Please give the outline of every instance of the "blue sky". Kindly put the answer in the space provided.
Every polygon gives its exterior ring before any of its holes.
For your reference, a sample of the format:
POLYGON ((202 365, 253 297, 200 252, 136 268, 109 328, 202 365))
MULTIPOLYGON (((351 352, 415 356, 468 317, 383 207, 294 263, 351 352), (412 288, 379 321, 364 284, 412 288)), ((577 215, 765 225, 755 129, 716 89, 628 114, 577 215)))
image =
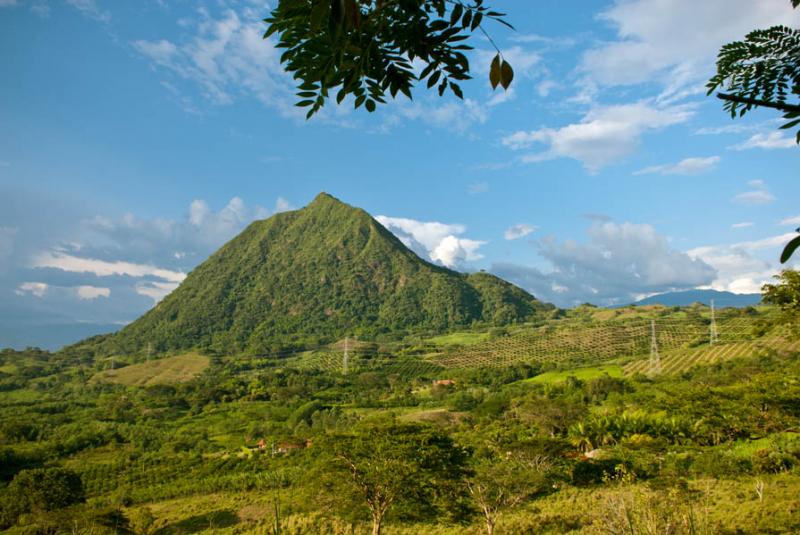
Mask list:
POLYGON ((800 223, 800 151, 769 110, 733 122, 703 90, 719 46, 755 28, 777 24, 800 25, 787 0, 622 0, 603 2, 495 1, 518 31, 486 25, 518 74, 510 92, 491 91, 486 73, 493 52, 487 40, 476 37, 471 60, 476 79, 464 85, 465 101, 416 90, 413 102, 401 99, 370 115, 349 105, 328 107, 308 123, 294 106, 292 80, 281 70, 273 43, 260 39, 269 3, 240 0, 115 2, 100 0, 0 0, 0 218, 0 327, 0 346, 10 343, 10 325, 124 324, 148 309, 212 251, 254 219, 304 205, 322 190, 373 214, 424 257, 459 270, 490 270, 563 307, 586 301, 612 305, 661 291, 701 287, 752 292, 777 271, 779 248, 800 223))

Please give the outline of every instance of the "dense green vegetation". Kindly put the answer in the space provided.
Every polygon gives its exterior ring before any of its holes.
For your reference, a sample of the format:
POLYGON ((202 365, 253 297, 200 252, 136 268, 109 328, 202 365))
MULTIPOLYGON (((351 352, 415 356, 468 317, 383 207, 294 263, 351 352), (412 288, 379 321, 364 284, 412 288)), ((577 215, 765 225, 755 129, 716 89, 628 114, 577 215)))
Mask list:
MULTIPOLYGON (((436 360, 490 342, 544 331, 574 335, 576 323, 590 331, 642 318, 677 321, 709 315, 705 307, 604 310, 584 306, 556 319, 498 329, 489 325, 433 338, 414 336, 387 345, 361 342, 349 348, 352 360, 345 375, 340 344, 327 350, 339 366, 315 367, 316 352, 302 352, 291 356, 211 355, 201 375, 162 374, 164 368, 135 355, 116 355, 115 376, 108 377, 110 361, 75 346, 55 354, 33 350, 0 352, 0 448, 2 523, 12 533, 187 533, 209 531, 228 533, 622 533, 643 533, 785 533, 800 529, 796 498, 800 490, 800 358, 793 343, 766 345, 757 352, 736 355, 658 375, 622 375, 627 360, 648 355, 593 359, 582 352, 574 359, 514 359, 504 366, 437 367, 436 360), (128 368, 137 380, 112 382, 128 368)), ((766 309, 719 312, 720 325, 747 322, 755 342, 785 331, 784 315, 766 309)), ((709 340, 690 338, 682 351, 704 353, 709 340)), ((723 341, 716 348, 734 347, 736 343, 723 341)))
POLYGON ((84 345, 86 349, 103 353, 144 353, 151 343, 155 351, 201 348, 224 354, 235 352, 268 353, 291 347, 312 347, 349 335, 368 339, 397 338, 411 332, 440 333, 478 323, 502 325, 526 320, 551 309, 520 289, 487 273, 464 275, 423 261, 365 212, 345 204, 326 194, 321 194, 305 209, 280 214, 254 223, 190 273, 181 286, 141 318, 118 333, 84 345))

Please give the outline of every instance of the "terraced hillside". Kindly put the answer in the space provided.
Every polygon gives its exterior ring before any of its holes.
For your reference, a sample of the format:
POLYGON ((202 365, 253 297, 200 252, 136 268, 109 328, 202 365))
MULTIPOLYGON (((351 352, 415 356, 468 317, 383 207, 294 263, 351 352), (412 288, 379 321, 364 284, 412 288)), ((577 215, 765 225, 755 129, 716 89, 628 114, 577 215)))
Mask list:
MULTIPOLYGON (((700 364, 709 364, 741 357, 755 356, 773 351, 795 351, 800 350, 800 340, 792 340, 780 335, 771 335, 756 339, 734 342, 726 342, 694 348, 683 348, 660 354, 661 374, 675 374, 680 373, 700 364)), ((627 364, 624 368, 625 375, 632 375, 636 373, 648 373, 650 368, 650 361, 646 357, 627 364)))
MULTIPOLYGON (((579 364, 590 362, 594 363, 649 354, 654 333, 659 350, 664 351, 683 349, 707 342, 710 336, 710 326, 704 318, 688 319, 676 319, 667 317, 656 319, 640 318, 591 323, 571 322, 553 323, 540 328, 520 331, 513 335, 454 349, 433 358, 432 362, 445 367, 461 368, 472 367, 502 367, 521 363, 552 362, 579 364)), ((752 340, 753 321, 745 317, 733 317, 717 321, 718 340, 725 343, 752 340)))

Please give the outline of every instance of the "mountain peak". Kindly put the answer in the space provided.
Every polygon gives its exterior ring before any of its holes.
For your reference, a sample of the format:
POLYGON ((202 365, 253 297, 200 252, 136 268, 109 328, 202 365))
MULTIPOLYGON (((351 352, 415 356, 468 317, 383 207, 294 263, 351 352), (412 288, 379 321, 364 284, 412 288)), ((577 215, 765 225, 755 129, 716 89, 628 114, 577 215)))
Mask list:
POLYGON ((109 339, 108 351, 137 352, 151 343, 160 351, 195 348, 204 348, 227 353, 245 352, 265 353, 288 344, 311 346, 354 333, 369 339, 389 333, 442 332, 471 325, 473 321, 495 324, 523 321, 548 308, 526 292, 491 275, 469 276, 436 266, 419 258, 366 212, 323 192, 303 209, 276 215, 254 223, 194 269, 177 289, 146 314, 109 339))
POLYGON ((319 192, 315 197, 307 206, 308 207, 325 204, 335 204, 346 205, 345 203, 330 194, 326 192, 319 192))

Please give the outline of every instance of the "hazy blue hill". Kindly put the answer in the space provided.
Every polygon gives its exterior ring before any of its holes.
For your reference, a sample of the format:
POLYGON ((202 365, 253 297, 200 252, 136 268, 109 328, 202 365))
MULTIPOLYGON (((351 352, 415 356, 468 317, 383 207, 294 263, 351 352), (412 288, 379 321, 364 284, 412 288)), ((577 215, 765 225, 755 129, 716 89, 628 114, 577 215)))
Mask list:
POLYGON ((706 305, 710 305, 711 300, 714 300, 715 306, 720 308, 729 307, 735 307, 739 308, 758 305, 761 300, 761 294, 737 294, 725 291, 707 290, 687 290, 689 291, 670 292, 652 296, 633 303, 636 305, 646 305, 661 304, 667 306, 686 306, 696 303, 701 303, 706 305))
POLYGON ((371 337, 388 333, 401 334, 410 331, 442 332, 478 321, 499 324, 523 320, 549 308, 521 289, 487 273, 463 274, 423 261, 367 213, 322 193, 304 209, 277 214, 269 219, 255 222, 190 273, 182 285, 146 314, 103 342, 105 350, 138 351, 151 342, 156 350, 206 347, 225 352, 239 351, 264 352, 290 343, 311 344, 349 334, 371 337))

